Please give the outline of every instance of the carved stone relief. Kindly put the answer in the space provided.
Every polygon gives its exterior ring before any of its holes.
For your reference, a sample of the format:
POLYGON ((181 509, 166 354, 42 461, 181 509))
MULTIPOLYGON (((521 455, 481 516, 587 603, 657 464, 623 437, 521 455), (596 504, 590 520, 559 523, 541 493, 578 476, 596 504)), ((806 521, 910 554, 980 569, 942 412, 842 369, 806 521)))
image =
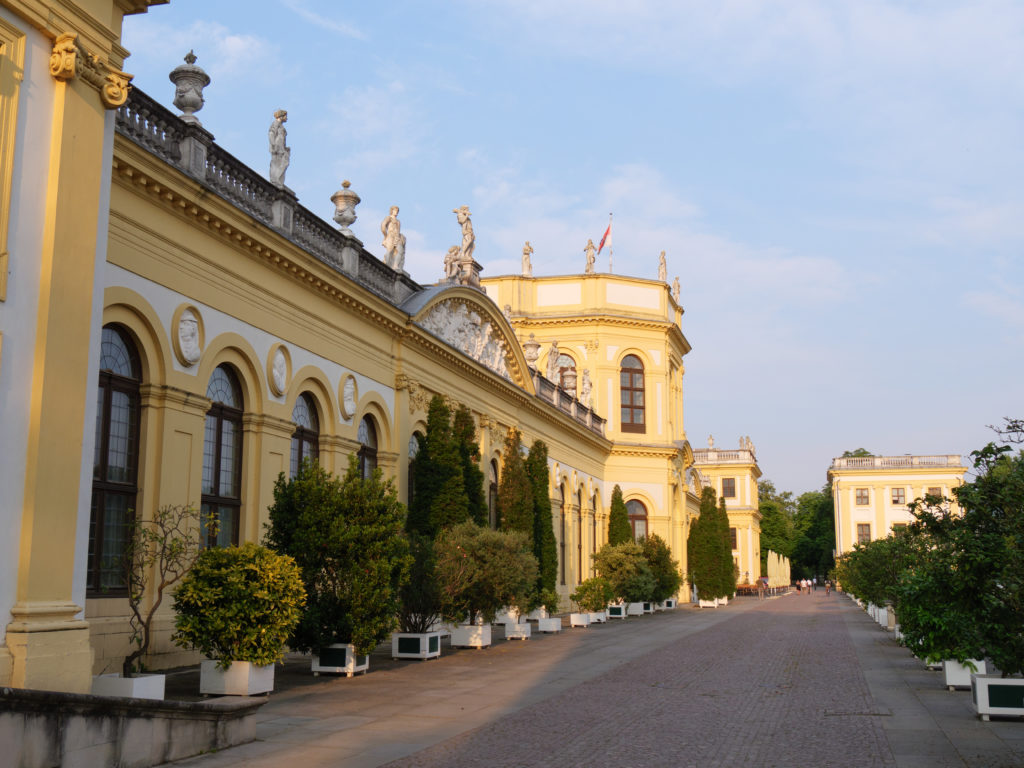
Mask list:
POLYGON ((408 390, 408 405, 410 415, 414 415, 417 411, 427 413, 432 394, 421 386, 421 385, 406 374, 398 374, 396 377, 396 382, 395 386, 397 390, 408 390))
POLYGON ((181 305, 176 310, 172 319, 172 339, 175 356, 184 367, 193 367, 201 359, 203 344, 203 330, 202 321, 197 309, 188 305, 181 305))
POLYGON ((357 409, 358 395, 358 390, 355 378, 351 374, 344 376, 340 389, 340 398, 339 398, 342 414, 345 419, 352 419, 356 413, 357 409))
POLYGON ((290 360, 287 350, 280 344, 275 344, 271 349, 267 362, 268 372, 268 382, 272 393, 277 396, 282 396, 287 389, 290 373, 290 360))
POLYGON ((507 351, 504 338, 491 322, 461 301, 449 300, 434 306, 427 315, 419 321, 421 326, 464 354, 507 379, 511 379, 506 362, 507 351))

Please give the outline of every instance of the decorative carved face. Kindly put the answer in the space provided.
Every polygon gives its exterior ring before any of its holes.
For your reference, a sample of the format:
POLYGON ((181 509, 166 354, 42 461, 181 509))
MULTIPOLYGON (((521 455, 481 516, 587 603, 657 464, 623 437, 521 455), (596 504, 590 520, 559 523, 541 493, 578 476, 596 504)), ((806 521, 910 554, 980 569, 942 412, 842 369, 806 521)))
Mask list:
POLYGON ((181 315, 178 326, 178 337, 179 347, 186 362, 191 365, 195 364, 201 357, 198 322, 191 310, 185 310, 181 315))
POLYGON ((275 386, 278 392, 284 392, 287 381, 287 361, 284 353, 280 348, 275 351, 272 369, 272 373, 275 386))

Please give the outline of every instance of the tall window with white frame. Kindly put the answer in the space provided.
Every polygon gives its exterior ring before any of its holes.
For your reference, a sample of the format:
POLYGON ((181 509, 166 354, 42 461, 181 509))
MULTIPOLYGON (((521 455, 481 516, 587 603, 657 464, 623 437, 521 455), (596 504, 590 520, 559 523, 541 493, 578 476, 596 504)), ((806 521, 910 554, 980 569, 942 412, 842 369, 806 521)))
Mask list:
POLYGON ((866 523, 857 524, 857 543, 865 544, 871 541, 871 537, 870 524, 866 523))
POLYGON ((596 577, 596 570, 594 564, 593 555, 597 552, 598 533, 597 510, 597 494, 592 495, 591 504, 591 548, 590 575, 596 577))
POLYGON ((724 477, 722 480, 722 494, 723 498, 736 498, 736 478, 730 477, 724 477))
POLYGON ((297 475, 304 461, 311 459, 315 461, 319 459, 319 425, 316 408, 312 398, 308 393, 302 393, 297 399, 292 414, 292 420, 296 427, 295 431, 292 436, 291 447, 290 468, 292 477, 297 475))
POLYGON ((560 486, 560 534, 559 538, 560 556, 560 585, 566 586, 566 521, 566 512, 565 508, 566 500, 564 487, 560 486))
POLYGON ((241 498, 242 430, 243 398, 237 376, 228 365, 222 364, 215 369, 208 384, 206 395, 211 401, 211 406, 206 415, 205 425, 202 491, 203 534, 206 546, 224 546, 237 545, 239 541, 241 498), (211 516, 217 521, 216 532, 209 529, 205 521, 211 516))
POLYGON ((365 416, 360 422, 357 433, 357 438, 360 445, 358 456, 360 474, 363 479, 370 478, 377 466, 377 452, 378 446, 377 431, 371 416, 365 416))
POLYGON ((642 361, 636 355, 628 355, 622 359, 620 370, 620 406, 621 428, 623 432, 645 433, 645 406, 644 369, 642 361))
POLYGON ((647 511, 645 506, 641 501, 633 499, 626 502, 626 505, 634 540, 639 541, 647 536, 647 511))
POLYGON ((410 438, 407 448, 408 457, 407 488, 407 506, 411 506, 412 501, 415 493, 415 478, 413 470, 414 460, 418 454, 422 437, 421 433, 414 431, 410 438))
POLYGON ((499 473, 497 460, 492 459, 489 466, 490 479, 488 491, 488 503, 489 525, 492 530, 497 530, 499 522, 498 517, 498 485, 499 473))
POLYGON ((108 325, 102 329, 90 524, 88 558, 87 593, 91 596, 118 596, 126 593, 124 574, 124 555, 131 523, 135 513, 137 494, 138 443, 140 412, 140 365, 137 352, 126 331, 117 325, 108 325))
POLYGON ((582 583, 583 579, 583 518, 582 491, 578 489, 576 495, 577 514, 576 525, 577 551, 578 566, 577 573, 577 584, 582 583))

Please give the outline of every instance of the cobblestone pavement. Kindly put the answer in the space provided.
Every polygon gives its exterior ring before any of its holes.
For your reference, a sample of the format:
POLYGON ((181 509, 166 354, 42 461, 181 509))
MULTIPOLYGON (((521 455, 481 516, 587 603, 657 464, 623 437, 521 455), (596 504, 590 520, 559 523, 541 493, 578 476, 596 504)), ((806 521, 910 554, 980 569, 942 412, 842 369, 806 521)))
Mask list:
POLYGON ((587 766, 597 764, 617 766, 884 766, 896 765, 849 637, 839 601, 821 592, 775 599, 692 636, 637 657, 595 679, 466 734, 389 764, 389 768, 425 768, 431 766, 587 766))
MULTIPOLYGON (((1004 768, 1024 766, 1024 722, 1018 719, 982 722, 973 715, 969 691, 946 692, 940 673, 929 672, 845 596, 817 592, 768 600, 740 599, 721 609, 689 608, 521 641, 506 641, 497 627, 494 647, 484 651, 444 649, 442 658, 427 662, 396 662, 381 648, 371 658, 371 674, 351 679, 310 676, 308 658, 294 657, 276 671, 275 692, 259 713, 255 742, 177 763, 175 768, 277 768, 281 766, 363 768, 558 766, 606 765, 616 768, 635 766, 849 767, 943 768, 957 766, 1004 768)), ((198 689, 198 673, 186 672, 168 679, 168 688, 186 696, 198 689)))

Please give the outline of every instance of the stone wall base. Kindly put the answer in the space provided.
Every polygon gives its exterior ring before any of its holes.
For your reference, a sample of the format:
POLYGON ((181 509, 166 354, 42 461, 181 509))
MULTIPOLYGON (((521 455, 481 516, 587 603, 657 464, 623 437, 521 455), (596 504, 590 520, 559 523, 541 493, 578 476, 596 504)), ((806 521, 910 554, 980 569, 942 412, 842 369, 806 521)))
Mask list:
POLYGON ((142 768, 181 759, 207 751, 224 748, 252 741, 255 735, 255 712, 267 701, 265 697, 246 698, 226 697, 197 702, 151 701, 20 689, 2 688, 0 692, 0 742, 3 746, 5 763, 23 768, 41 768, 58 765, 104 768, 115 765, 142 768))

